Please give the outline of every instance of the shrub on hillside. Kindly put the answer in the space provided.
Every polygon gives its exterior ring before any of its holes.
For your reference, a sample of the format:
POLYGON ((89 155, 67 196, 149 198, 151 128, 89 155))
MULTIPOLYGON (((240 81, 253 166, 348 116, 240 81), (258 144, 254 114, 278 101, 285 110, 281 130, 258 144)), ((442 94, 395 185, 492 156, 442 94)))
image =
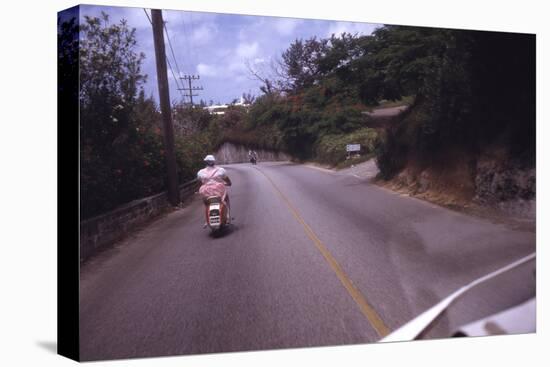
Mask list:
POLYGON ((389 180, 393 177, 405 167, 406 163, 407 146, 398 142, 393 131, 387 130, 382 136, 376 150, 376 163, 379 170, 379 176, 385 180, 389 180))
POLYGON ((369 128, 362 128, 351 133, 334 135, 325 135, 319 139, 316 145, 315 150, 317 160, 325 164, 336 165, 346 160, 347 153, 346 148, 346 144, 361 144, 361 154, 364 156, 372 155, 376 150, 380 142, 379 134, 377 130, 369 128))

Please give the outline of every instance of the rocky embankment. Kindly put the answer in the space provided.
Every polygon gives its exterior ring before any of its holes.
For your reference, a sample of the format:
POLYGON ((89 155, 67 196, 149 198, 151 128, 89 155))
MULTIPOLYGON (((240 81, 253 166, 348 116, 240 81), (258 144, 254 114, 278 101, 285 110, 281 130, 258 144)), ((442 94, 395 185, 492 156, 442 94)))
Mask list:
POLYGON ((501 210, 512 215, 523 217, 527 219, 535 219, 536 211, 535 199, 536 195, 536 171, 534 167, 527 167, 520 162, 514 159, 506 160, 497 160, 490 156, 483 156, 478 161, 476 166, 475 183, 475 194, 474 201, 482 204, 495 205, 501 210))
POLYGON ((461 160, 450 162, 448 166, 441 168, 418 168, 411 163, 390 181, 376 180, 379 185, 393 190, 458 210, 465 211, 498 220, 520 222, 530 229, 534 229, 536 216, 536 171, 534 167, 527 166, 516 159, 502 154, 486 153, 474 160, 461 160))

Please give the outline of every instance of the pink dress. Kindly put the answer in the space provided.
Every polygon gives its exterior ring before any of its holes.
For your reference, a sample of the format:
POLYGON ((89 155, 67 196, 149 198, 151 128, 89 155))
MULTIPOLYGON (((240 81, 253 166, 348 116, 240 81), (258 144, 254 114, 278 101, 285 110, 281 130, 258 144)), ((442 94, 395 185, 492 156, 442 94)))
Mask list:
POLYGON ((202 185, 199 190, 199 194, 204 198, 212 196, 220 197, 224 197, 226 190, 224 179, 226 176, 225 170, 223 168, 214 166, 215 167, 207 167, 199 171, 197 175, 201 181, 202 185))

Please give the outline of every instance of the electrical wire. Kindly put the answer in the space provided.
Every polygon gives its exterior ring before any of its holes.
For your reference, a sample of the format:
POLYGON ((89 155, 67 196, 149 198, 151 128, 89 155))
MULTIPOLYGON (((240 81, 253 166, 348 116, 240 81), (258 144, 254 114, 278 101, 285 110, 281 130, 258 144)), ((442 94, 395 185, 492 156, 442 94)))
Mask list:
POLYGON ((168 41, 169 47, 171 51, 172 56, 177 70, 179 75, 181 76, 181 72, 179 66, 177 62, 177 58, 176 58, 170 37, 166 26, 166 22, 164 22, 164 28, 168 41))
POLYGON ((196 49, 189 40, 188 34, 194 34, 193 29, 194 23, 193 16, 193 12, 180 12, 184 34, 184 38, 186 42, 188 50, 189 57, 191 60, 191 69, 196 70, 198 74, 198 69, 196 69, 198 65, 198 59, 196 49), (186 22, 185 18, 184 14, 189 14, 189 21, 186 22), (187 22, 188 27, 185 26, 187 22))
MULTIPOLYGON (((174 72, 172 65, 171 65, 169 57, 165 54, 165 58, 171 73, 174 79, 177 89, 182 97, 182 99, 185 99, 182 88, 180 88, 179 82, 179 78, 177 78, 174 72)), ((166 27, 165 23, 163 21, 164 28, 166 32, 170 47, 172 51, 172 55, 174 58, 178 72, 179 73, 180 73, 174 53, 171 44, 166 27)), ((146 9, 143 9, 143 10, 147 17, 151 25, 153 25, 152 20, 148 13, 147 13, 146 9)))
POLYGON ((191 62, 190 61, 191 67, 190 66, 191 71, 190 74, 193 74, 193 66, 196 65, 196 61, 195 52, 193 48, 192 49, 191 44, 189 41, 188 33, 184 16, 185 11, 184 13, 183 10, 180 14, 181 19, 182 23, 184 38, 184 42, 187 48, 188 54, 190 56, 191 62))

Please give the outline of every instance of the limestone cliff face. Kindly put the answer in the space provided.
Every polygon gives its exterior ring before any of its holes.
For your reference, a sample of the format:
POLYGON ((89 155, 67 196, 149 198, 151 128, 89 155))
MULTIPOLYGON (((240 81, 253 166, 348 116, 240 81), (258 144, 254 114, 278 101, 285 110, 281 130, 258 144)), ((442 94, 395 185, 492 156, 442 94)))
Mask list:
POLYGON ((410 162, 402 171, 389 181, 381 184, 397 191, 404 192, 440 204, 463 208, 468 207, 474 208, 499 209, 498 215, 518 219, 522 221, 536 220, 536 170, 534 166, 516 159, 503 148, 493 148, 481 153, 475 160, 462 157, 451 157, 446 166, 432 167, 420 166, 410 162))
MULTIPOLYGON (((219 164, 244 163, 249 161, 248 154, 249 148, 241 145, 237 145, 230 143, 224 143, 215 154, 216 159, 219 164)), ((256 151, 258 158, 258 162, 273 161, 287 161, 291 159, 291 157, 284 153, 271 151, 254 149, 256 151)))
POLYGON ((536 219, 536 168, 523 165, 519 161, 509 157, 506 159, 495 159, 490 156, 483 156, 478 160, 475 178, 476 194, 474 200, 483 203, 496 205, 505 212, 527 218, 536 219))
POLYGON ((534 167, 524 167, 519 162, 512 159, 499 161, 493 160, 489 157, 482 157, 478 160, 475 179, 476 187, 476 198, 483 201, 492 202, 498 202, 517 199, 529 200, 535 199, 536 193, 536 171, 534 167))

